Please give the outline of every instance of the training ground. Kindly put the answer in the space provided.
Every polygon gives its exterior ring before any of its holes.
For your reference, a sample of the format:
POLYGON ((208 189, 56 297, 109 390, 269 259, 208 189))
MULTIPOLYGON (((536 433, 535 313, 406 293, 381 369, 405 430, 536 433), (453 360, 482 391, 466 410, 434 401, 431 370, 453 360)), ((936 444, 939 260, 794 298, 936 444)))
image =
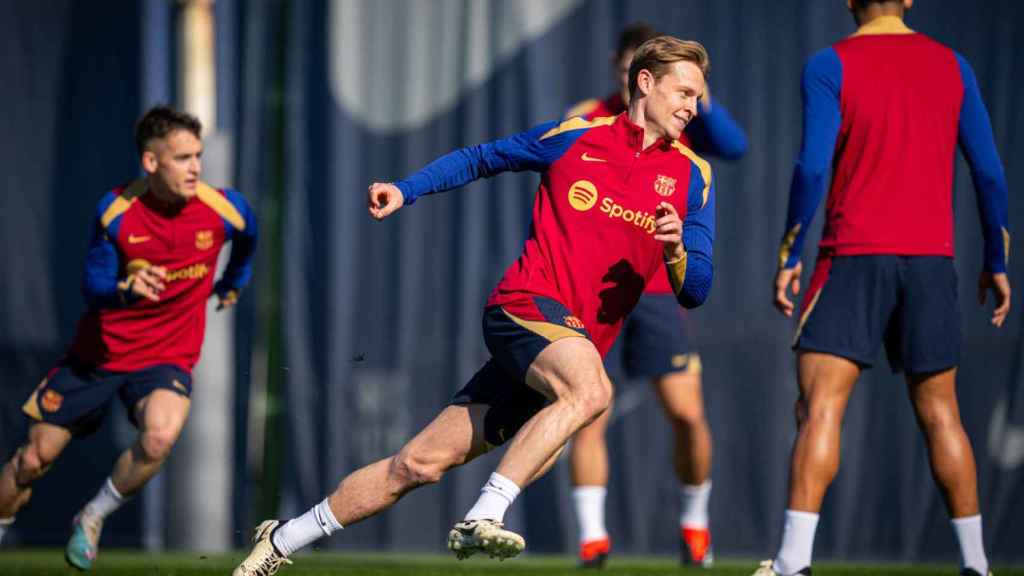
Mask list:
MULTIPOLYGON (((590 574, 576 570, 575 559, 567 556, 527 556, 502 562, 483 559, 473 559, 461 562, 444 555, 317 553, 296 554, 293 566, 284 566, 279 574, 286 576, 348 575, 353 576, 475 576, 479 575, 512 576, 541 576, 569 574, 590 574)), ((214 575, 227 576, 242 557, 243 552, 227 555, 203 555, 194 553, 150 554, 124 550, 101 550, 101 554, 90 573, 99 576, 185 576, 214 575)), ((694 575, 749 576, 756 567, 756 560, 721 559, 711 571, 681 567, 670 557, 629 557, 612 557, 601 576, 694 575)), ((0 554, 0 576, 71 575, 81 573, 68 567, 63 560, 63 551, 58 549, 1 549, 0 554)), ((890 575, 911 576, 937 575, 956 576, 958 567, 952 565, 862 564, 823 562, 814 565, 815 576, 890 575)), ((995 566, 993 571, 998 576, 1024 576, 1024 567, 1010 568, 995 566)))

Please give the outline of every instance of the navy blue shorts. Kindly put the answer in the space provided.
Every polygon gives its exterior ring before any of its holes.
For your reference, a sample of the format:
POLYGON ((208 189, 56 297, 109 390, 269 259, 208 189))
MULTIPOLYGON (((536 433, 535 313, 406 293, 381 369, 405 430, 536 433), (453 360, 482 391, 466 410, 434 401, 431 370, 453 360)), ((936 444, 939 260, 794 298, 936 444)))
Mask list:
POLYGON ((64 360, 49 373, 22 406, 23 412, 34 420, 64 427, 77 436, 84 436, 96 431, 101 423, 112 396, 117 393, 133 424, 139 426, 135 419, 134 408, 139 401, 158 388, 170 390, 189 398, 192 388, 191 375, 174 365, 158 365, 131 372, 116 372, 85 366, 69 358, 64 360))
POLYGON ((699 357, 692 348, 686 313, 672 294, 644 294, 626 320, 619 338, 607 356, 605 363, 609 373, 618 375, 621 369, 627 379, 649 379, 676 372, 700 372, 701 366, 699 357))
POLYGON ((959 365, 961 333, 957 275, 951 258, 938 256, 861 255, 857 256, 835 256, 819 258, 802 309, 800 325, 794 343, 794 349, 827 353, 846 358, 865 368, 872 367, 880 345, 884 343, 889 362, 894 372, 927 373, 942 371, 959 365))
POLYGON ((530 297, 514 303, 486 309, 483 316, 484 340, 493 357, 453 396, 452 405, 484 404, 490 407, 484 420, 486 441, 493 446, 498 446, 509 440, 522 426, 548 403, 548 398, 526 384, 526 372, 538 354, 550 343, 565 337, 589 337, 581 322, 557 301, 541 297, 530 297))

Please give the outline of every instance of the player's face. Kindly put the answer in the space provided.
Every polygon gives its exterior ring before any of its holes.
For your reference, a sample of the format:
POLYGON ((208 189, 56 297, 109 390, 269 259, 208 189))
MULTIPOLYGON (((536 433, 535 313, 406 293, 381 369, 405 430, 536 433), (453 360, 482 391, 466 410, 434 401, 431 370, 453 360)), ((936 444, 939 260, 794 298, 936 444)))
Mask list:
POLYGON ((614 64, 616 72, 620 85, 620 92, 623 102, 628 103, 629 99, 629 69, 635 50, 627 49, 614 64))
POLYGON ((160 188, 174 196, 183 199, 195 197, 201 171, 202 141, 188 130, 174 130, 165 137, 151 141, 150 148, 143 154, 143 167, 160 188))
POLYGON ((653 84, 646 93, 645 114, 646 130, 654 132, 657 136, 674 140, 679 138, 688 124, 697 116, 697 103, 705 89, 704 77, 700 68, 694 63, 687 61, 677 61, 671 65, 667 73, 657 80, 647 79, 647 85, 653 84))

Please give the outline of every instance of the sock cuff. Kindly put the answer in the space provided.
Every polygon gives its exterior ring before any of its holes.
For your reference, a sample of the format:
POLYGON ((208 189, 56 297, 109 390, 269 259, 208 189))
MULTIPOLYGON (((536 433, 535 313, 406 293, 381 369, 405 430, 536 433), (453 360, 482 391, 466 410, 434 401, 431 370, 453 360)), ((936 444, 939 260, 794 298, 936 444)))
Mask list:
POLYGON ((820 516, 818 513, 814 513, 802 511, 788 509, 784 512, 786 516, 798 519, 812 521, 817 522, 820 516))
POLYGON ((712 484, 710 479, 698 485, 682 484, 681 483, 680 488, 681 493, 686 496, 699 496, 707 493, 711 491, 712 484))
POLYGON ((106 491, 117 500, 121 501, 127 498, 119 492, 115 486, 113 482, 111 477, 108 477, 106 481, 105 488, 106 491))
POLYGON ((572 490, 572 494, 574 497, 579 496, 584 497, 591 496, 605 496, 607 493, 607 487, 599 485, 585 485, 581 486, 575 486, 572 490))
POLYGON ((323 533, 328 536, 335 532, 344 528, 342 524, 337 520, 332 511, 329 504, 329 496, 313 508, 314 516, 323 533))
POLYGON ((955 526, 962 526, 969 525, 977 523, 980 524, 982 518, 980 514, 975 514, 977 515, 955 518, 951 518, 951 523, 955 526))
POLYGON ((493 472, 488 480, 487 485, 502 494, 510 498, 510 502, 516 498, 522 489, 511 480, 496 472, 493 472))
POLYGON ((15 517, 13 515, 12 517, 6 518, 0 518, 0 526, 8 526, 12 525, 15 521, 15 517))

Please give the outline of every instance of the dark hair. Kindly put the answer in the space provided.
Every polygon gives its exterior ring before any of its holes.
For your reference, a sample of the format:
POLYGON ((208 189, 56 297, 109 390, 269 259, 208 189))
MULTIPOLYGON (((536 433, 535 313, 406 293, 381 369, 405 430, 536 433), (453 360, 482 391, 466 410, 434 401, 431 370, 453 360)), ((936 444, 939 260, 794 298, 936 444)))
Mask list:
POLYGON ((147 146, 151 140, 163 138, 175 130, 185 130, 190 132, 197 138, 201 138, 202 124, 194 115, 178 111, 167 105, 158 105, 149 109, 137 123, 135 134, 138 151, 140 155, 145 151, 147 146))
POLYGON ((855 9, 861 9, 865 7, 870 4, 875 4, 898 3, 900 0, 853 0, 852 4, 855 9))
POLYGON ((671 36, 659 36, 644 43, 636 50, 631 63, 628 76, 628 86, 630 95, 635 96, 638 90, 637 81, 639 71, 646 69, 653 75, 656 80, 665 75, 672 64, 678 61, 688 61, 698 66, 706 78, 710 69, 710 59, 705 49, 699 42, 682 40, 671 36))
POLYGON ((635 50, 646 41, 651 39, 660 35, 653 27, 643 22, 636 22, 625 27, 620 33, 616 55, 620 60, 624 53, 630 50, 635 50))

